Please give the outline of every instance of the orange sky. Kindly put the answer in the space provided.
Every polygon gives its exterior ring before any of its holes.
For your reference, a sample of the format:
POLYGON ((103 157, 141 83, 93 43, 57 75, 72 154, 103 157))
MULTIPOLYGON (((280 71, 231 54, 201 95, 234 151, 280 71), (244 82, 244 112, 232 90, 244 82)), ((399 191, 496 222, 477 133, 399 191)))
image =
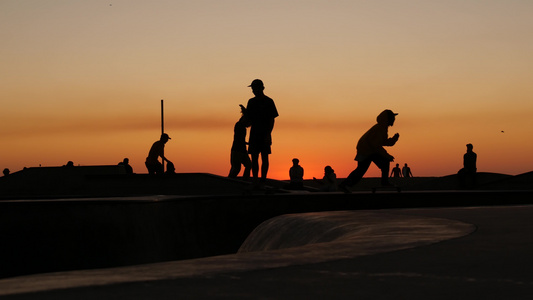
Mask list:
MULTIPOLYGON (((386 107, 400 113, 389 134, 400 133, 400 140, 389 151, 401 165, 408 162, 415 176, 442 176, 457 172, 461 167, 465 144, 472 143, 478 155, 478 171, 518 174, 533 170, 532 150, 533 74, 533 40, 529 37, 533 27, 533 2, 522 1, 249 1, 70 1, 5 0, 0 2, 0 36, 3 45, 0 49, 0 115, 3 125, 0 129, 0 168, 8 168, 13 172, 25 167, 62 165, 71 159, 77 165, 115 164, 128 156, 136 173, 145 173, 144 160, 151 145, 160 135, 160 100, 165 99, 165 128, 172 138, 165 151, 179 172, 206 172, 227 176, 234 124, 240 116, 238 104, 245 104, 252 94, 247 86, 255 78, 264 79, 266 94, 274 99, 280 114, 274 130, 270 177, 286 180, 292 157, 298 157, 305 170, 305 178, 322 177, 324 165, 332 165, 339 177, 344 177, 357 166, 353 159, 358 138, 374 124, 376 115, 386 107)), ((372 166, 366 176, 377 176, 378 169, 372 166)))

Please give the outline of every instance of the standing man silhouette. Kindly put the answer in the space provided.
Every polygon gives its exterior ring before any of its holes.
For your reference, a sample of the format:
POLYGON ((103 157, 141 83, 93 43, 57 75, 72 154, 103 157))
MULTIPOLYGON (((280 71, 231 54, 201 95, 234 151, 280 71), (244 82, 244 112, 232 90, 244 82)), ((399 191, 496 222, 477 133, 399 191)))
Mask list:
POLYGON ((247 116, 251 123, 248 152, 251 154, 252 170, 254 185, 258 184, 259 178, 259 156, 261 153, 261 178, 259 184, 264 184, 266 180, 269 166, 269 155, 271 152, 272 139, 271 135, 278 112, 273 100, 264 94, 264 83, 259 79, 254 79, 250 86, 255 97, 248 100, 246 111, 247 116))
POLYGON ((398 162, 394 168, 393 168, 391 173, 390 176, 391 177, 396 177, 398 178, 402 176, 402 172, 400 168, 398 162))
POLYGON ((403 168, 402 169, 403 177, 407 178, 412 177, 413 177, 410 167, 408 167, 407 163, 405 163, 403 168))
POLYGON ((469 144, 466 145, 468 151, 464 154, 463 159, 463 165, 466 173, 469 174, 475 174, 477 171, 477 165, 476 167, 477 159, 477 155, 473 150, 473 145, 469 143, 469 144))
POLYGON ((477 154, 473 150, 473 145, 469 143, 466 145, 467 151, 463 156, 463 168, 459 172, 459 177, 460 183, 462 187, 474 187, 477 183, 476 179, 477 167, 477 154))

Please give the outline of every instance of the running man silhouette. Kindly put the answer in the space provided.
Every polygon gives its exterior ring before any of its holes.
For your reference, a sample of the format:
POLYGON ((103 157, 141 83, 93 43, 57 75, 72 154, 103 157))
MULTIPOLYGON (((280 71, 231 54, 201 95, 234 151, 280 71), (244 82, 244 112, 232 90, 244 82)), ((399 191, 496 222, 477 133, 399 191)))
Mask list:
POLYGON ((339 185, 339 189, 347 193, 352 192, 347 188, 359 182, 366 172, 372 162, 378 166, 381 170, 381 184, 384 186, 391 186, 388 177, 390 166, 390 162, 394 161, 394 157, 388 153, 382 146, 393 146, 399 140, 399 134, 397 133, 391 138, 388 137, 388 127, 393 126, 397 114, 388 109, 381 112, 377 117, 377 123, 366 132, 359 140, 356 148, 357 152, 355 159, 358 163, 357 168, 349 174, 349 176, 339 185))
POLYGON ((246 115, 249 119, 251 123, 248 152, 251 154, 252 172, 254 180, 254 185, 258 184, 262 185, 266 180, 269 167, 269 155, 271 152, 272 139, 271 135, 275 122, 275 118, 279 116, 277 109, 273 100, 264 94, 264 83, 259 79, 254 79, 250 86, 255 97, 248 100, 246 111, 246 115), (261 181, 259 182, 259 156, 261 153, 261 181))

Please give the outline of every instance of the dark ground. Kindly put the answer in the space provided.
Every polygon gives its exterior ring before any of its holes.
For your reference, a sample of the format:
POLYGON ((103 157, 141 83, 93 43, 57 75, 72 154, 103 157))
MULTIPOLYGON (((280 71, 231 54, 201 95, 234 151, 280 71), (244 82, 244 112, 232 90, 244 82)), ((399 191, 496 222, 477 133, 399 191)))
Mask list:
MULTIPOLYGON (((385 213, 441 218, 456 220, 476 225, 476 231, 465 236, 428 245, 401 250, 323 262, 269 269, 251 269, 244 271, 231 271, 232 266, 228 264, 228 271, 220 270, 183 278, 165 278, 164 271, 160 279, 154 280, 45 291, 36 293, 5 295, 1 299, 115 299, 119 298, 142 299, 392 299, 530 299, 533 289, 533 276, 530 270, 533 265, 533 236, 529 233, 533 230, 532 206, 497 207, 388 210, 385 213)), ((32 284, 38 284, 40 277, 33 277, 32 284)), ((114 273, 125 275, 119 267, 114 273)), ((63 279, 68 281, 69 277, 66 272, 63 279)))
MULTIPOLYGON (((237 254, 162 263, 115 268, 42 274, 0 279, 0 299, 115 299, 119 298, 144 299, 530 299, 533 292, 533 275, 530 271, 533 266, 533 237, 530 233, 533 229, 533 205, 527 204, 530 198, 532 185, 532 173, 517 176, 505 176, 486 174, 478 189, 459 193, 438 191, 457 181, 452 177, 418 179, 419 185, 411 185, 407 193, 382 194, 379 200, 388 203, 387 198, 402 199, 417 197, 426 201, 414 201, 421 208, 400 208, 401 204, 395 204, 393 209, 360 208, 356 211, 382 216, 382 223, 390 222, 392 216, 412 216, 409 226, 413 229, 421 228, 420 217, 435 218, 443 222, 471 224, 473 231, 457 237, 430 244, 415 244, 403 249, 374 247, 374 252, 358 252, 364 243, 381 243, 398 239, 404 241, 409 239, 409 232, 404 228, 387 227, 387 233, 365 235, 360 241, 351 241, 355 251, 342 257, 315 251, 308 247, 259 252, 251 256, 237 254), (465 203, 454 207, 423 208, 424 203, 431 203, 433 196, 441 202, 465 203), (298 259, 314 256, 316 260, 303 263, 298 259), (513 202, 514 195, 520 195, 524 200, 513 202), (284 264, 276 264, 280 257, 284 257, 284 264), (492 198, 489 202, 484 202, 484 197, 492 198)), ((208 176, 216 189, 222 193, 242 192, 242 183, 237 182, 230 188, 217 177, 208 176)), ((357 201, 363 195, 369 199, 367 186, 360 185, 348 201, 357 201)), ((328 194, 311 193, 314 203, 328 202, 328 194)), ((324 243, 317 246, 335 253, 339 250, 336 243, 324 243)), ((300 204, 305 202, 305 195, 295 194, 300 204)), ((171 191, 176 188, 170 182, 164 189, 171 191)), ((281 204, 292 196, 283 193, 281 204)), ((189 192, 198 187, 189 185, 189 192)), ((337 198, 346 196, 331 194, 337 198)), ((367 180, 369 187, 374 183, 367 180)), ((205 176, 194 174, 195 178, 205 176)), ((312 235, 312 229, 306 233, 312 235)))

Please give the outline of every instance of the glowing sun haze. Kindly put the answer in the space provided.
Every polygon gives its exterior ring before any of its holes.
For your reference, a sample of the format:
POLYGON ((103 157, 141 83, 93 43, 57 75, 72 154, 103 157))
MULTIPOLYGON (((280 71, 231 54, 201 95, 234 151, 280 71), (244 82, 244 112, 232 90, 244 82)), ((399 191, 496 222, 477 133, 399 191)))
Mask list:
MULTIPOLYGON (((289 0, 165 1, 125 0, 121 1, 3 0, 0 4, 0 93, 2 125, 0 129, 0 168, 9 168, 12 173, 26 167, 63 165, 70 160, 77 165, 116 164, 127 156, 137 173, 146 173, 144 161, 151 145, 160 135, 160 100, 165 99, 165 130, 172 138, 166 146, 166 155, 176 166, 177 172, 204 172, 227 176, 234 124, 240 116, 239 104, 245 104, 253 96, 248 86, 255 77, 265 82, 265 94, 274 99, 280 115, 275 124, 269 178, 287 179, 292 157, 298 157, 305 170, 305 178, 322 177, 325 165, 331 165, 339 177, 344 177, 356 167, 355 146, 360 136, 376 122, 376 116, 385 108, 400 113, 388 134, 401 133, 398 143, 388 150, 400 165, 408 163, 415 176, 440 176, 456 173, 461 167, 466 143, 472 143, 478 155, 478 171, 518 174, 532 170, 533 97, 533 2, 516 0, 376 1, 293 1, 289 0)), ((378 169, 372 166, 366 176, 378 176, 378 169)))

